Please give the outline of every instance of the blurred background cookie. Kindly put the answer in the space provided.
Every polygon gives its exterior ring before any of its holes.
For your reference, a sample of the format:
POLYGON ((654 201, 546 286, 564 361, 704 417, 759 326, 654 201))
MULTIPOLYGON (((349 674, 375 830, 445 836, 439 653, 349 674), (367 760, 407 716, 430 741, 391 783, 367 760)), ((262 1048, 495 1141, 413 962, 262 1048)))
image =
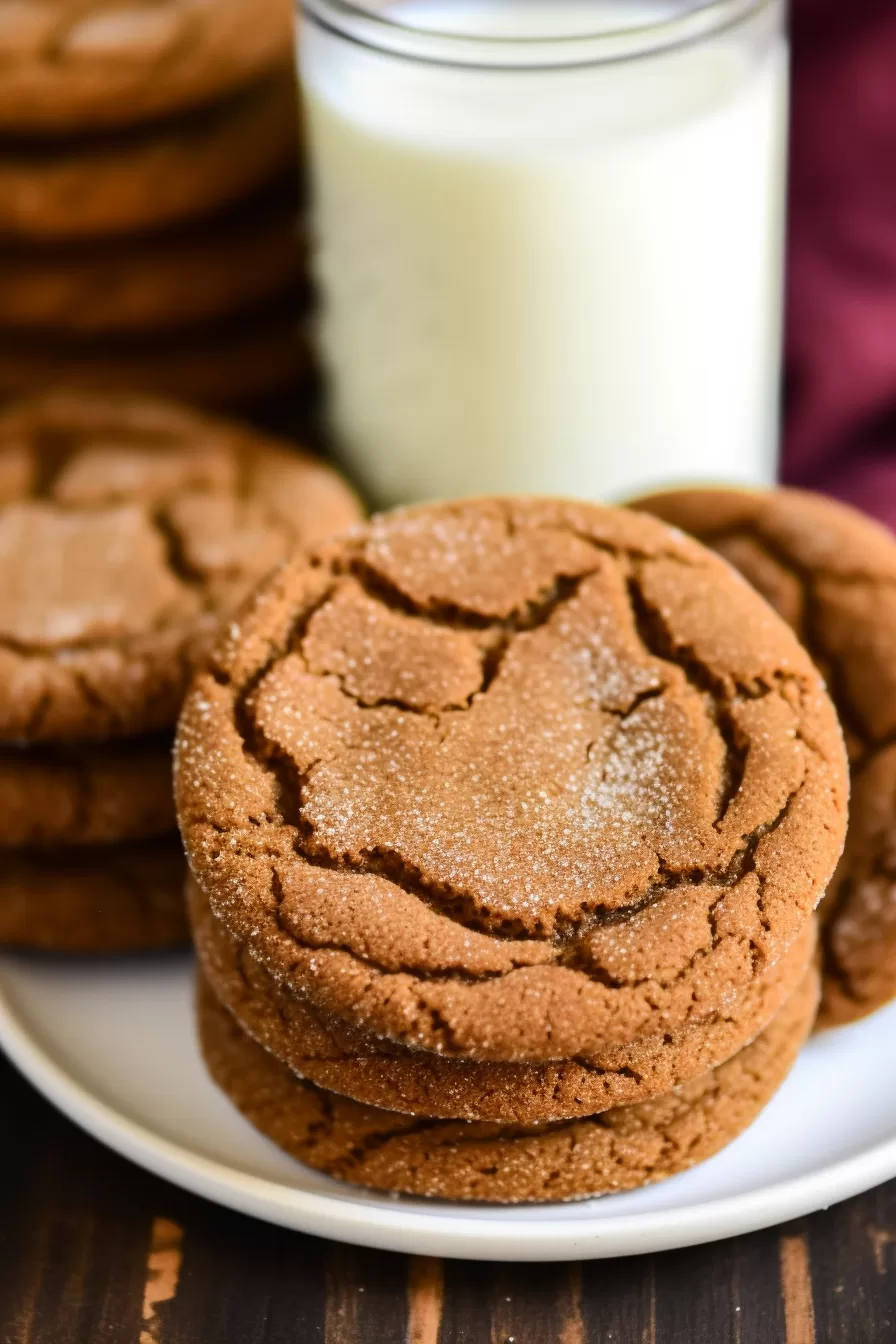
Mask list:
POLYGON ((128 840, 146 840, 172 834, 175 828, 171 781, 171 744, 166 738, 149 738, 120 743, 21 748, 10 747, 0 750, 0 849, 54 846, 88 846, 128 840))
POLYGON ((192 113, 188 118, 123 135, 75 143, 64 141, 10 145, 0 142, 0 234, 40 241, 146 232, 220 210, 295 167, 297 160, 297 105, 293 73, 285 70, 227 102, 192 113))
POLYGON ((252 587, 295 547, 343 529, 361 516, 357 499, 336 473, 298 450, 245 429, 170 405, 133 398, 68 394, 33 398, 5 411, 0 420, 0 738, 8 742, 96 741, 173 730, 191 669, 191 658, 252 587))
POLYGON ((147 238, 30 247, 12 242, 0 247, 0 327, 27 334, 47 334, 56 339, 89 339, 175 332, 210 324, 236 313, 243 315, 279 297, 294 298, 296 308, 306 299, 304 240, 297 219, 296 191, 272 191, 212 221, 147 238))
POLYGON ((277 64, 291 60, 292 6, 284 0, 119 0, 0 0, 0 133, 77 132, 125 126, 176 113, 224 97, 256 79, 277 64))
POLYGON ((300 118, 294 70, 292 6, 282 0, 32 0, 0 0, 0 397, 7 398, 58 383, 162 393, 209 404, 255 404, 290 393, 301 406, 314 379, 308 344, 296 328, 310 301, 300 229, 300 118))
POLYGON ((820 1025, 829 1026, 856 1020, 896 997, 896 544, 890 531, 850 507, 816 494, 784 489, 767 492, 725 489, 672 491, 632 501, 634 505, 688 531, 719 552, 749 580, 793 627, 825 678, 842 724, 852 767, 849 827, 844 854, 822 905, 824 976, 820 1025))
POLYGON ((0 942, 1 946, 60 953, 89 954, 147 951, 187 944, 189 937, 182 891, 184 862, 179 840, 175 836, 141 843, 110 844, 105 846, 7 852, 0 867, 0 942))
POLYGON ((155 333, 145 338, 85 341, 52 339, 0 333, 0 397, 7 398, 57 385, 88 390, 175 396, 183 401, 225 407, 259 403, 288 391, 298 394, 313 385, 314 367, 309 341, 287 302, 271 311, 263 311, 196 329, 174 333, 155 333))
POLYGON ((258 580, 293 547, 349 525, 361 515, 357 499, 336 473, 288 444, 169 403, 124 396, 59 392, 15 404, 0 417, 0 945, 85 953, 160 947, 185 941, 184 862, 172 803, 171 737, 194 656, 258 580))

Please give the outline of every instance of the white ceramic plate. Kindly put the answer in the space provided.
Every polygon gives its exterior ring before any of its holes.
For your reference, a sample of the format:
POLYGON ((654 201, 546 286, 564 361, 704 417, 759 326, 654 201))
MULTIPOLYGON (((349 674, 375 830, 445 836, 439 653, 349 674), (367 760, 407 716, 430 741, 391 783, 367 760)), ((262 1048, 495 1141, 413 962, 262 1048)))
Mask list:
POLYGON ((697 1169, 646 1190, 579 1203, 523 1208, 474 1207, 368 1194, 337 1183, 289 1159, 250 1127, 205 1075, 192 1027, 192 968, 188 956, 160 960, 66 964, 34 959, 0 958, 0 1042, 25 1076, 70 1118, 116 1151, 182 1187, 244 1213, 321 1236, 403 1252, 497 1260, 559 1260, 643 1253, 704 1242, 757 1229, 827 1206, 896 1175, 896 1071, 891 1066, 896 1004, 859 1025, 812 1040, 785 1086, 759 1120, 729 1148, 697 1169))

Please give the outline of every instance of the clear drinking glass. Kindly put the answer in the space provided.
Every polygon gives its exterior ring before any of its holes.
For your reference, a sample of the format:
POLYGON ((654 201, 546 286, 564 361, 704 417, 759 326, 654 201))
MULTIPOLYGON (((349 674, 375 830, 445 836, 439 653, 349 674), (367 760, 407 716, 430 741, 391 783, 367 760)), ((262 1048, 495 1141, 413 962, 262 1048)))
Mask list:
POLYGON ((778 423, 788 57, 783 0, 497 0, 302 0, 299 44, 311 165, 315 270, 321 297, 318 337, 329 385, 329 416, 337 453, 379 504, 483 492, 542 492, 609 498, 681 480, 770 481, 775 469, 778 423))

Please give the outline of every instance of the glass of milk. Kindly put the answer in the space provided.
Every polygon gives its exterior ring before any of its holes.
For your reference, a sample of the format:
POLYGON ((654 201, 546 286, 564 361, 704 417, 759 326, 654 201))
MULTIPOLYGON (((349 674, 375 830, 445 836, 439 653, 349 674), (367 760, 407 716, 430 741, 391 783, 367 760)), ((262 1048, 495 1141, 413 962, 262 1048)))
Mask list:
POLYGON ((535 492, 611 499, 675 481, 769 482, 775 471, 778 419, 788 55, 783 0, 303 0, 299 45, 311 156, 316 275, 320 292, 319 344, 328 378, 330 423, 337 453, 377 505, 485 492, 535 492))

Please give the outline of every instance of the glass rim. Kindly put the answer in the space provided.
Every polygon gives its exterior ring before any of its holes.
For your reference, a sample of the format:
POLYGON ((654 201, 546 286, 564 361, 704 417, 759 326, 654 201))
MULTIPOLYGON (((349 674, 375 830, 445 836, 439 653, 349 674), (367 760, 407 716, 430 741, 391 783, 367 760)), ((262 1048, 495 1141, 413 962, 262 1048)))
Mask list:
POLYGON ((315 25, 354 43, 386 54, 422 63, 496 70, 543 70, 620 63, 692 45, 735 27, 766 10, 783 10, 785 0, 704 0, 680 14, 669 15, 653 23, 592 33, 528 37, 473 35, 420 28, 384 14, 377 14, 352 0, 295 0, 297 8, 315 25))

